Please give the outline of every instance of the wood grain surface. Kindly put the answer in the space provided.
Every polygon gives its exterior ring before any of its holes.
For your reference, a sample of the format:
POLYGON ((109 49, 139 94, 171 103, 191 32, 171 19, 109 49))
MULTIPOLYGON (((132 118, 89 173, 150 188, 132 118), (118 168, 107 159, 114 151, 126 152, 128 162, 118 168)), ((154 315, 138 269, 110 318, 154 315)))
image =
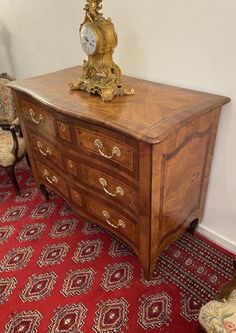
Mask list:
POLYGON ((135 94, 132 96, 121 96, 117 97, 110 103, 103 102, 100 98, 81 91, 70 91, 69 86, 69 82, 75 82, 81 75, 81 66, 71 68, 29 79, 11 82, 9 86, 19 91, 24 92, 32 96, 36 99, 64 114, 72 116, 73 118, 85 120, 111 128, 128 134, 137 139, 151 143, 155 143, 159 142, 172 132, 192 118, 208 112, 221 106, 229 101, 229 98, 212 94, 200 92, 143 80, 128 77, 124 77, 125 84, 135 89, 135 94))

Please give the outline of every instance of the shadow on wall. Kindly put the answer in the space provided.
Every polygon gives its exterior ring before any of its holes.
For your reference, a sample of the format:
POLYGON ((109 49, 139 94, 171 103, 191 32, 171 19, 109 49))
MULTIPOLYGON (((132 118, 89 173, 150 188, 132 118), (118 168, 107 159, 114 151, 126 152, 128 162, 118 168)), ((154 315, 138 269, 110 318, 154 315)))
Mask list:
POLYGON ((13 75, 11 76, 15 76, 15 73, 12 59, 11 52, 11 35, 9 31, 3 26, 1 22, 0 23, 0 72, 8 72, 6 73, 13 75))

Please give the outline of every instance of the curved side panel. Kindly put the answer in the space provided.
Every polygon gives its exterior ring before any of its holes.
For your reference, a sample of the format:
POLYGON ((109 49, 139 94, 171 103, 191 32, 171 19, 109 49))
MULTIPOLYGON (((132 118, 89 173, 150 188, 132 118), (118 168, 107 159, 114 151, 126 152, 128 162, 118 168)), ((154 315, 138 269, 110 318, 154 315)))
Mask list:
POLYGON ((162 231, 162 240, 166 238, 169 235, 176 232, 184 224, 188 221, 188 217, 192 215, 194 211, 199 210, 203 182, 204 178, 204 171, 206 166, 209 148, 211 132, 211 126, 207 131, 193 134, 193 135, 186 138, 183 143, 172 152, 163 156, 162 161, 162 176, 160 210, 160 227, 162 231))

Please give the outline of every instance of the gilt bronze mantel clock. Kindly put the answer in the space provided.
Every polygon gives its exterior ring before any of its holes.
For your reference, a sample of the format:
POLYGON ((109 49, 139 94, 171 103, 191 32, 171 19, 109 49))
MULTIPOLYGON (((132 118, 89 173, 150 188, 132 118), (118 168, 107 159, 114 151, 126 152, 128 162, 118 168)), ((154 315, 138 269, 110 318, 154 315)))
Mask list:
POLYGON ((84 21, 80 27, 80 37, 82 48, 89 58, 83 62, 83 72, 82 76, 78 82, 70 84, 71 89, 73 90, 77 89, 85 91, 92 94, 99 94, 103 101, 111 101, 115 95, 130 95, 134 93, 134 90, 128 90, 122 83, 122 74, 120 68, 113 60, 112 56, 115 48, 118 42, 114 26, 110 18, 106 19, 104 18, 102 13, 100 12, 102 8, 102 0, 86 0, 86 4, 84 9, 86 13, 84 21))

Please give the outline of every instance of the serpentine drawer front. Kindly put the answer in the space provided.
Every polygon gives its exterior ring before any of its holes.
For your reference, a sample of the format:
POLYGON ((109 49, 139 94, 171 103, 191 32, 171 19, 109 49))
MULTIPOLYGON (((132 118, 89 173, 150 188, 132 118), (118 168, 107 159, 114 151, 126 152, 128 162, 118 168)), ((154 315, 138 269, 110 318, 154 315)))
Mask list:
POLYGON ((119 165, 123 166, 132 171, 133 171, 134 155, 132 147, 120 141, 116 140, 110 136, 110 137, 94 131, 89 131, 89 130, 76 127, 76 132, 77 144, 79 148, 84 150, 84 152, 91 152, 99 156, 103 156, 104 160, 110 161, 109 160, 113 161, 119 165))
POLYGON ((25 122, 32 126, 35 130, 39 131, 43 131, 44 133, 48 133, 52 136, 55 132, 54 125, 54 119, 52 115, 44 110, 44 108, 41 108, 34 104, 25 100, 21 100, 21 106, 22 118, 23 116, 25 122))
POLYGON ((136 213, 138 208, 138 193, 133 189, 125 184, 125 182, 119 180, 95 169, 82 164, 81 167, 82 178, 85 185, 89 185, 96 190, 101 193, 106 197, 109 198, 109 197, 113 198, 122 204, 128 207, 136 213))
POLYGON ((101 99, 81 91, 71 92, 67 83, 75 81, 81 74, 81 67, 75 67, 34 78, 12 82, 9 85, 12 89, 31 163, 35 182, 44 195, 48 196, 47 187, 62 196, 76 213, 112 232, 130 245, 138 256, 146 279, 150 279, 155 268, 157 258, 166 247, 179 238, 186 229, 194 231, 203 214, 218 122, 222 105, 228 102, 230 98, 126 77, 126 85, 135 88, 135 96, 119 96, 109 103, 103 103, 101 99))

